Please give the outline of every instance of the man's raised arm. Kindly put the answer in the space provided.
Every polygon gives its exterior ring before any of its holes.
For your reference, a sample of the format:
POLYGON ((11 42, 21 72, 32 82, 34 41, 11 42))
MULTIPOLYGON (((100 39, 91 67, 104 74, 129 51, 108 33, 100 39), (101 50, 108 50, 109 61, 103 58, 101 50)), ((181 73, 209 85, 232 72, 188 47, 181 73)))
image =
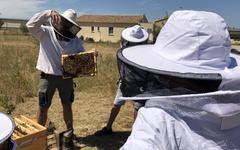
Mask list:
POLYGON ((29 31, 32 35, 38 39, 40 39, 44 32, 45 32, 44 28, 42 28, 43 23, 45 23, 51 16, 51 12, 53 11, 49 10, 45 10, 45 11, 40 12, 36 14, 32 17, 30 19, 27 23, 26 25, 29 31))

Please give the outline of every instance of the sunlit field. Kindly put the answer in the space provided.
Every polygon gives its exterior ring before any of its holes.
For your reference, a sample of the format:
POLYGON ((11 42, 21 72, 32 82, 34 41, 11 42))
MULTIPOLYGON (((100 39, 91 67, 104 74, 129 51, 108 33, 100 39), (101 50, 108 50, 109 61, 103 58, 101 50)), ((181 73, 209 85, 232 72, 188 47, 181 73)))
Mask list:
MULTIPOLYGON (((104 137, 96 137, 92 135, 96 130, 101 128, 106 124, 114 99, 117 85, 116 83, 119 79, 116 61, 116 52, 120 44, 102 43, 85 43, 84 45, 86 50, 96 47, 99 51, 99 56, 97 61, 98 73, 96 77, 86 77, 74 79, 77 86, 75 89, 75 102, 73 103, 74 123, 75 133, 79 139, 79 143, 83 149, 118 149, 125 141, 130 132, 133 120, 133 107, 131 103, 126 103, 122 109, 113 126, 113 130, 117 132, 116 134, 104 137)), ((38 91, 39 73, 35 68, 38 55, 39 46, 37 41, 29 35, 6 35, 0 34, 0 79, 0 111, 3 112, 9 113, 13 116, 22 115, 35 119, 38 105, 38 99, 37 95, 38 91)), ((55 93, 52 105, 49 111, 49 121, 53 122, 59 131, 64 130, 65 126, 63 121, 61 104, 57 92, 55 93)))

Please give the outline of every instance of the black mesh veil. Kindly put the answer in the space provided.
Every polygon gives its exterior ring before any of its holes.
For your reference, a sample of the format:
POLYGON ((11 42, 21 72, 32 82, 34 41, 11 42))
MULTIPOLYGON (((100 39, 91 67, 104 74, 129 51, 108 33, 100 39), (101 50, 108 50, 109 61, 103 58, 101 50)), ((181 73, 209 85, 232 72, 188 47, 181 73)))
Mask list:
POLYGON ((120 76, 122 83, 120 88, 122 92, 124 97, 143 96, 158 96, 167 95, 163 91, 166 89, 171 90, 177 95, 186 94, 203 93, 217 91, 222 79, 221 75, 213 73, 209 74, 201 74, 185 73, 169 72, 161 70, 157 70, 138 65, 130 61, 124 57, 122 53, 123 49, 119 49, 117 53, 118 67, 120 76))

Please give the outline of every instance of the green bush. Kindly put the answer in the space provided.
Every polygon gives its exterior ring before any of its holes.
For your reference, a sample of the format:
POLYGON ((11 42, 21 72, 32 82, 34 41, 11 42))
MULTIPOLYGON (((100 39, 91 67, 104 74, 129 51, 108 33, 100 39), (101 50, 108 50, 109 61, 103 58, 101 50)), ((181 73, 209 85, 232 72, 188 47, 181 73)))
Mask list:
POLYGON ((0 111, 10 114, 11 114, 11 113, 15 108, 15 106, 13 102, 12 104, 12 99, 9 97, 4 95, 0 95, 0 111))
POLYGON ((0 30, 2 26, 4 24, 3 20, 0 19, 0 30))
POLYGON ((23 22, 20 26, 21 33, 22 32, 25 36, 28 32, 28 30, 25 24, 23 22))
POLYGON ((87 42, 94 43, 94 39, 89 37, 86 37, 85 41, 87 42))

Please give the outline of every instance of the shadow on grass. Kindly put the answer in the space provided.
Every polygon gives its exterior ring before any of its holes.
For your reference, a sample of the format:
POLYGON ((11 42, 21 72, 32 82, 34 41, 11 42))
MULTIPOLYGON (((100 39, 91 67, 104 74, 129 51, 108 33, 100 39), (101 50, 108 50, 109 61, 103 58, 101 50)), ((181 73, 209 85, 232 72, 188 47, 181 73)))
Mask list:
POLYGON ((85 137, 77 137, 76 141, 79 148, 76 149, 80 149, 86 147, 95 147, 100 150, 116 150, 120 148, 125 142, 130 134, 130 132, 114 132, 114 134, 102 136, 89 135, 85 137))

